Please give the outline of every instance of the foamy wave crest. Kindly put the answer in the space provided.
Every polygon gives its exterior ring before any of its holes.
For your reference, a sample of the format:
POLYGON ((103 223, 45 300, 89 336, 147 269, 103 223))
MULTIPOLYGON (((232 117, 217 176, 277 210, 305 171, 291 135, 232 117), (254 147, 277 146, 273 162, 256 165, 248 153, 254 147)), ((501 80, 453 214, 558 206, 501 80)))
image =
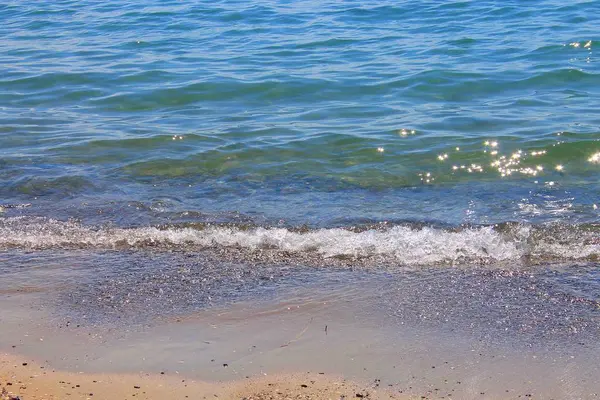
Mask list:
POLYGON ((384 228, 376 228, 359 231, 337 228, 297 231, 281 228, 221 226, 188 227, 94 228, 71 222, 65 222, 42 218, 16 217, 0 219, 0 248, 50 249, 55 248, 90 248, 113 249, 133 248, 198 249, 215 248, 240 249, 247 252, 280 253, 293 258, 299 255, 331 259, 362 260, 367 259, 411 265, 446 263, 515 261, 526 259, 542 261, 552 261, 596 259, 600 253, 600 240, 597 233, 589 230, 552 231, 547 234, 545 228, 522 225, 500 228, 492 226, 471 227, 451 230, 431 227, 415 227, 400 225, 384 228))

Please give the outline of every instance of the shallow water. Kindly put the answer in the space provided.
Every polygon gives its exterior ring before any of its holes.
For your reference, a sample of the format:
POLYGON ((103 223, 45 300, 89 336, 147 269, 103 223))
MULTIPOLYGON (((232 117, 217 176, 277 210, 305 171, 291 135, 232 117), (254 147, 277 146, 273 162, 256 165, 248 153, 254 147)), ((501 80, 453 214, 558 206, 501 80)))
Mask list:
POLYGON ((513 220, 588 222, 597 220, 600 121, 597 110, 600 73, 595 51, 600 3, 593 1, 564 4, 549 0, 524 3, 464 2, 323 2, 302 4, 270 1, 197 4, 186 2, 146 2, 143 7, 83 0, 41 5, 35 2, 8 2, 0 7, 0 55, 4 73, 0 81, 0 195, 5 203, 31 203, 39 215, 54 216, 57 208, 74 207, 82 214, 95 214, 86 204, 109 210, 111 201, 142 202, 147 208, 158 203, 167 211, 243 213, 251 218, 283 219, 294 224, 329 224, 350 219, 436 221, 449 224, 501 222, 513 220))
POLYGON ((0 348, 15 347, 23 355, 45 360, 53 367, 85 372, 165 373, 188 379, 241 379, 275 373, 306 371, 337 374, 405 394, 430 397, 485 398, 516 398, 527 395, 543 398, 594 398, 600 391, 597 381, 600 325, 597 299, 597 264, 539 267, 533 270, 514 270, 494 268, 424 268, 397 270, 275 264, 223 261, 223 255, 204 252, 158 254, 145 251, 67 251, 43 250, 35 256, 4 257, 4 283, 13 289, 0 291, 2 304, 0 348))

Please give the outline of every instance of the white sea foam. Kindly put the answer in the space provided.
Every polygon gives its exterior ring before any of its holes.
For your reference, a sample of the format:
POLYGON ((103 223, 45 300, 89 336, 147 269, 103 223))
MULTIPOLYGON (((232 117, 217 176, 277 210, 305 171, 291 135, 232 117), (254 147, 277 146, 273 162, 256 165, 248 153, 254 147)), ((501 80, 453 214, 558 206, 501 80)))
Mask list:
POLYGON ((484 262, 516 261, 526 257, 556 261, 594 258, 600 254, 600 241, 591 234, 579 233, 557 240, 552 236, 543 236, 540 229, 535 230, 530 226, 519 226, 506 233, 489 226, 475 227, 453 230, 430 227, 395 226, 383 229, 371 229, 358 232, 340 228, 318 229, 300 232, 282 228, 269 228, 259 227, 248 229, 229 226, 207 226, 201 229, 186 227, 95 228, 81 225, 74 222, 65 222, 42 218, 17 217, 0 219, 0 248, 19 248, 38 249, 84 247, 113 249, 154 247, 161 248, 239 248, 247 250, 268 250, 290 253, 308 253, 325 259, 335 257, 365 259, 382 259, 408 265, 419 265, 473 261, 484 262))

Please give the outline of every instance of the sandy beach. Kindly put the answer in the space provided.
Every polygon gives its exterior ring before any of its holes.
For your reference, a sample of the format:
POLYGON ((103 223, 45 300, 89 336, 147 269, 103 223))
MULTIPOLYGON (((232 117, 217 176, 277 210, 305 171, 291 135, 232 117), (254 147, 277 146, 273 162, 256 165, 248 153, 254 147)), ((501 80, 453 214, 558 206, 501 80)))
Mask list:
MULTIPOLYGON (((305 288, 290 291, 265 301, 246 301, 210 307, 185 314, 152 316, 147 311, 143 325, 111 316, 101 325, 74 313, 80 306, 87 316, 103 310, 93 299, 77 297, 77 306, 59 296, 66 290, 48 280, 34 288, 9 282, 13 288, 0 294, 3 308, 0 317, 0 386, 5 399, 122 399, 127 398, 174 399, 348 399, 352 398, 441 399, 594 399, 598 394, 596 353, 593 347, 551 347, 552 343, 538 347, 529 345, 527 331, 516 331, 488 338, 465 334, 466 327, 455 333, 436 320, 432 325, 410 320, 408 313, 390 320, 377 298, 382 292, 381 282, 363 279, 359 285, 343 283, 339 287, 305 288)), ((403 291, 415 305, 403 305, 403 310, 414 308, 421 315, 434 316, 418 306, 419 295, 406 286, 403 291)), ((472 324, 478 320, 470 316, 466 322, 472 324)), ((73 286, 69 294, 84 288, 73 286)), ((391 277, 384 275, 386 285, 391 277)))
POLYGON ((379 382, 362 386, 339 377, 328 376, 316 373, 265 376, 229 382, 214 383, 191 380, 163 373, 157 374, 97 374, 57 371, 47 364, 28 361, 24 357, 3 353, 0 357, 0 399, 4 400, 23 399, 114 399, 135 398, 152 400, 157 399, 207 399, 211 398, 260 400, 275 399, 332 399, 355 398, 386 399, 399 399, 403 398, 379 387, 379 382))
MULTIPOLYGON (((317 318, 326 306, 325 301, 302 301, 296 300, 248 309, 247 304, 154 321, 153 328, 128 333, 128 327, 83 326, 65 321, 59 322, 40 308, 40 301, 49 295, 48 290, 26 288, 2 291, 3 312, 0 318, 0 400, 59 399, 117 399, 130 398, 153 399, 338 399, 344 398, 403 399, 401 389, 391 390, 391 383, 384 387, 379 379, 354 381, 332 371, 331 363, 318 371, 309 371, 306 359, 318 360, 320 356, 309 346, 318 322, 312 323, 312 315, 317 318), (260 347, 255 360, 234 350, 245 346, 245 342, 257 344, 246 346, 249 353, 260 347), (203 362, 196 357, 185 359, 185 354, 198 354, 199 346, 215 349, 208 352, 201 350, 203 362), (280 327, 265 336, 264 325, 276 322, 280 327)), ((318 337, 326 337, 319 326, 318 337)))

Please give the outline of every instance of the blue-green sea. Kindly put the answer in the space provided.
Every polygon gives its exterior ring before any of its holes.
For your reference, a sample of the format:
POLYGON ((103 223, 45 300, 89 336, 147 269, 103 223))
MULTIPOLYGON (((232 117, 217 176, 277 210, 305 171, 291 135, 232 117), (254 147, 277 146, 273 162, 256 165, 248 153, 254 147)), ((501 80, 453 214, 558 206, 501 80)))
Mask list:
POLYGON ((282 1, 176 1, 112 2, 88 0, 68 1, 4 1, 0 8, 0 246, 4 251, 89 249, 238 250, 260 256, 263 250, 299 260, 352 260, 372 265, 443 265, 466 264, 539 265, 544 263, 595 262, 600 254, 600 103, 600 1, 282 1))

